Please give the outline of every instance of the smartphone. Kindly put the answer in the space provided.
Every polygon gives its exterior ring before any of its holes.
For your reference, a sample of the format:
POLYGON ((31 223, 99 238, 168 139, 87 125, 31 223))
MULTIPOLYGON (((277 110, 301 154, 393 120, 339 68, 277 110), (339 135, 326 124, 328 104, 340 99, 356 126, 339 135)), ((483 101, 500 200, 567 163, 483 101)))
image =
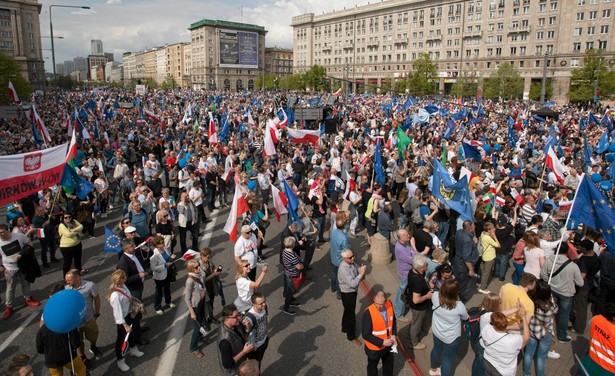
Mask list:
POLYGON ((221 272, 223 268, 222 265, 219 265, 216 270, 218 271, 216 272, 221 272))

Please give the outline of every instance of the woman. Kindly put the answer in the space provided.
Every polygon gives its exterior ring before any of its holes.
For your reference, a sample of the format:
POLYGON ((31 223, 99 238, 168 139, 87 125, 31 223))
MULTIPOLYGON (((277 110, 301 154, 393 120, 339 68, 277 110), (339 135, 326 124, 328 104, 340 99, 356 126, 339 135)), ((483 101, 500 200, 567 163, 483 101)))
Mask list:
POLYGON ((206 335, 211 329, 209 323, 205 321, 207 315, 208 307, 207 302, 208 298, 206 291, 205 286, 201 277, 199 264, 197 260, 189 260, 186 266, 188 274, 185 285, 184 292, 184 298, 188 308, 190 316, 193 321, 193 331, 190 343, 190 353, 198 358, 202 358, 203 354, 198 348, 198 342, 202 335, 206 335), (205 332, 200 332, 204 325, 205 332))
POLYGON ((201 273, 204 274, 204 279, 208 297, 209 311, 210 314, 207 320, 210 323, 220 324, 218 320, 214 318, 214 297, 220 293, 221 287, 220 275, 223 267, 216 267, 212 260, 212 250, 206 247, 200 250, 201 266, 201 273))
POLYGON ((262 251, 265 247, 265 241, 266 229, 264 226, 260 225, 261 221, 267 221, 269 220, 267 204, 264 203, 261 210, 261 205, 259 201, 254 201, 250 206, 250 215, 248 219, 251 226, 253 224, 258 227, 258 231, 257 235, 258 239, 258 257, 262 257, 262 251))
POLYGON ((164 243, 164 248, 169 251, 170 254, 173 254, 176 243, 173 228, 173 224, 168 218, 168 211, 164 209, 160 209, 156 215, 157 223, 155 227, 156 234, 162 236, 164 243))
POLYGON ((444 282, 439 291, 434 292, 431 299, 433 307, 432 325, 434 345, 430 355, 430 375, 439 375, 446 376, 453 375, 452 361, 461 342, 461 321, 468 319, 467 311, 464 305, 459 298, 460 287, 457 281, 449 279, 444 282), (442 355, 441 367, 437 367, 440 360, 440 355, 442 355))
POLYGON ((60 251, 63 257, 63 276, 72 268, 72 263, 74 259, 75 268, 84 273, 88 271, 84 269, 83 270, 81 261, 82 257, 82 244, 80 238, 80 234, 83 229, 83 225, 77 221, 73 220, 72 216, 68 214, 63 214, 63 222, 59 226, 58 231, 60 235, 60 251))
POLYGON ((284 296, 285 300, 283 312, 289 315, 295 315, 294 311, 290 310, 290 306, 299 306, 294 301, 295 288, 294 286, 293 277, 298 277, 303 269, 303 264, 301 260, 294 251, 296 240, 294 237, 289 236, 284 239, 283 243, 284 249, 282 253, 282 262, 285 276, 284 291, 284 296))
POLYGON ((428 284, 431 290, 435 291, 439 291, 443 283, 447 280, 451 279, 455 279, 451 264, 445 263, 436 267, 434 272, 429 279, 428 284))
POLYGON ((174 278, 174 270, 171 268, 175 268, 172 261, 176 258, 176 256, 167 252, 165 245, 165 239, 160 235, 156 235, 152 241, 154 247, 153 254, 150 258, 150 266, 153 273, 153 277, 155 281, 155 295, 154 308, 157 315, 163 315, 162 306, 161 307, 163 293, 164 293, 165 303, 169 308, 174 308, 175 306, 171 301, 171 294, 170 290, 171 278, 174 278))
POLYGON ((481 331, 480 345, 484 348, 484 355, 483 364, 486 376, 515 376, 517 369, 517 358, 518 354, 526 345, 529 339, 529 327, 524 306, 520 304, 517 311, 522 319, 523 329, 523 335, 507 333, 507 319, 505 314, 501 312, 492 313, 488 313, 481 317, 480 325, 481 331))
POLYGON ((374 190, 372 196, 368 201, 366 210, 365 215, 366 220, 367 238, 368 243, 371 245, 371 237, 375 235, 377 228, 377 219, 380 208, 379 201, 383 199, 381 195, 382 189, 378 185, 374 185, 374 190))
POLYGON ((139 313, 133 318, 130 313, 130 308, 132 296, 129 290, 125 285, 126 279, 126 273, 121 269, 117 269, 111 276, 111 285, 109 289, 109 299, 117 329, 117 334, 115 344, 115 350, 117 361, 117 365, 120 370, 126 372, 131 368, 126 364, 122 350, 122 345, 125 339, 127 333, 131 333, 128 338, 129 348, 128 354, 139 358, 145 354, 140 351, 136 345, 140 338, 141 332, 140 327, 141 313, 139 313))
POLYGON ((94 187, 96 191, 96 200, 100 208, 101 218, 106 218, 107 216, 108 197, 108 191, 109 185, 107 181, 103 171, 99 171, 96 173, 97 177, 94 182, 94 187))
POLYGON ((483 231, 480 237, 479 242, 483 249, 482 260, 480 268, 481 272, 480 285, 478 292, 485 294, 490 293, 487 289, 489 284, 492 270, 495 262, 496 254, 496 248, 500 248, 500 244, 495 233, 496 229, 492 222, 486 222, 483 227, 483 231))
POLYGON ((20 233, 26 236, 30 239, 32 239, 33 235, 37 230, 32 225, 28 225, 25 221, 24 217, 20 216, 15 218, 11 221, 12 227, 13 225, 12 232, 15 233, 20 233))
POLYGON ((545 371, 546 361, 552 341, 553 325, 553 320, 558 311, 558 307, 553 301, 551 294, 551 288, 544 280, 537 280, 535 288, 528 293, 534 303, 535 309, 534 315, 531 319, 530 324, 530 336, 525 353, 523 363, 523 373, 527 376, 531 375, 531 370, 534 357, 536 357, 536 376, 545 376, 545 371))
POLYGON ((122 218, 118 225, 117 226, 115 231, 116 233, 122 240, 126 238, 125 229, 131 226, 131 222, 129 218, 122 218))
POLYGON ((234 302, 239 312, 244 312, 248 310, 252 307, 251 298, 254 291, 256 289, 260 286, 268 270, 268 265, 263 266, 262 270, 256 281, 252 281, 248 276, 250 269, 250 265, 248 261, 242 260, 237 266, 235 278, 238 295, 234 302))
POLYGON ((540 246, 540 239, 538 235, 532 232, 526 232, 523 236, 525 241, 524 256, 526 263, 523 271, 534 275, 538 279, 540 279, 540 274, 541 268, 544 263, 546 258, 544 252, 540 246))

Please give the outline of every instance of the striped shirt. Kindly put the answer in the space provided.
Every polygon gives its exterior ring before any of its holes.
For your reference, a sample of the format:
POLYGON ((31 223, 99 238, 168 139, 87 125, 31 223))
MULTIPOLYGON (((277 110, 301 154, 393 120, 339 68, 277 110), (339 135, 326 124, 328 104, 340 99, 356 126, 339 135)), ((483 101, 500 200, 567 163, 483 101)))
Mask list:
POLYGON ((302 263, 301 259, 297 255, 294 251, 285 249, 282 253, 282 261, 285 273, 291 277, 295 277, 299 276, 300 272, 296 267, 296 265, 302 263))

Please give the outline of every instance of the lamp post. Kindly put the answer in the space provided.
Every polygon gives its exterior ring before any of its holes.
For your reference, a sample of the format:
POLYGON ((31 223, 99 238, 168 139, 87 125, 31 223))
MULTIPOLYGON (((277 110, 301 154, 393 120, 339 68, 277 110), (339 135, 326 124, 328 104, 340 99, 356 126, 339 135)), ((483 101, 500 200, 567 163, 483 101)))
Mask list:
POLYGON ((59 5, 55 5, 53 4, 49 6, 50 28, 51 49, 52 53, 53 74, 53 78, 55 81, 56 77, 55 55, 54 42, 53 28, 52 19, 52 7, 72 8, 85 9, 90 9, 90 7, 88 6, 81 6, 59 5))
POLYGON ((542 79, 542 83, 540 97, 540 102, 541 106, 544 105, 546 92, 546 86, 547 66, 549 53, 547 51, 544 56, 543 73, 542 79))
POLYGON ((597 43, 598 41, 598 65, 596 73, 595 85, 594 96, 594 102, 596 105, 599 101, 599 75, 601 67, 601 50, 600 46, 601 42, 598 38, 597 43))

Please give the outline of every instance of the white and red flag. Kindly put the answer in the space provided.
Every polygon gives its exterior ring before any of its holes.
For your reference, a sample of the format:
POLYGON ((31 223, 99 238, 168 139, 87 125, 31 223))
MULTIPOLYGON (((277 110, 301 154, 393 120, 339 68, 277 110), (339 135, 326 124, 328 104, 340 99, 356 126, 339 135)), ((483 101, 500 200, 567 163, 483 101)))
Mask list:
POLYGON ((20 103, 20 100, 14 87, 11 81, 9 79, 8 84, 8 93, 11 100, 16 103, 20 103))
POLYGON ((335 92, 331 94, 336 97, 340 95, 342 92, 342 88, 340 88, 335 92))
POLYGON ((238 218, 249 210, 249 207, 241 191, 240 185, 236 184, 235 188, 235 192, 230 212, 225 225, 223 231, 229 234, 229 238, 233 243, 236 242, 238 233, 237 228, 237 222, 238 218))
POLYGON ((286 130, 291 138, 291 141, 302 144, 311 143, 315 145, 319 142, 320 138, 320 130, 301 130, 289 128, 286 130))
POLYGON ((551 147, 549 147, 547 155, 545 161, 546 165, 554 172, 559 183, 562 184, 564 183, 564 179, 566 175, 566 168, 562 164, 557 156, 551 147))
POLYGON ((39 130, 43 136, 46 142, 51 142, 51 138, 49 132, 44 123, 42 119, 39 115, 34 104, 32 104, 32 108, 34 121, 36 126, 39 130))
POLYGON ((195 258, 199 257, 199 253, 191 249, 189 249, 183 254, 182 258, 184 261, 188 261, 192 259, 197 259, 195 258))
POLYGON ((350 192, 354 191, 356 187, 356 185, 355 181, 348 172, 347 170, 346 173, 346 179, 347 179, 345 191, 344 195, 344 199, 349 200, 349 198, 350 192))
POLYGON ((280 222, 280 218, 281 214, 288 213, 287 208, 288 200, 286 196, 279 189, 274 186, 276 185, 271 185, 273 199, 274 209, 275 216, 277 221, 280 222))
POLYGON ((264 156, 270 156, 276 154, 275 142, 277 142, 277 135, 275 127, 272 124, 272 122, 268 122, 266 126, 264 138, 264 156))
POLYGON ((218 138, 215 127, 215 124, 213 120, 213 116, 211 112, 209 112, 209 117, 208 136, 208 140, 209 144, 218 144, 219 141, 218 138))
POLYGON ((158 121, 159 123, 160 119, 153 111, 146 108, 144 108, 144 113, 146 117, 157 123, 158 121))
POLYGON ((522 195, 520 194, 519 193, 516 188, 511 188, 511 196, 520 206, 525 205, 525 201, 522 195))

